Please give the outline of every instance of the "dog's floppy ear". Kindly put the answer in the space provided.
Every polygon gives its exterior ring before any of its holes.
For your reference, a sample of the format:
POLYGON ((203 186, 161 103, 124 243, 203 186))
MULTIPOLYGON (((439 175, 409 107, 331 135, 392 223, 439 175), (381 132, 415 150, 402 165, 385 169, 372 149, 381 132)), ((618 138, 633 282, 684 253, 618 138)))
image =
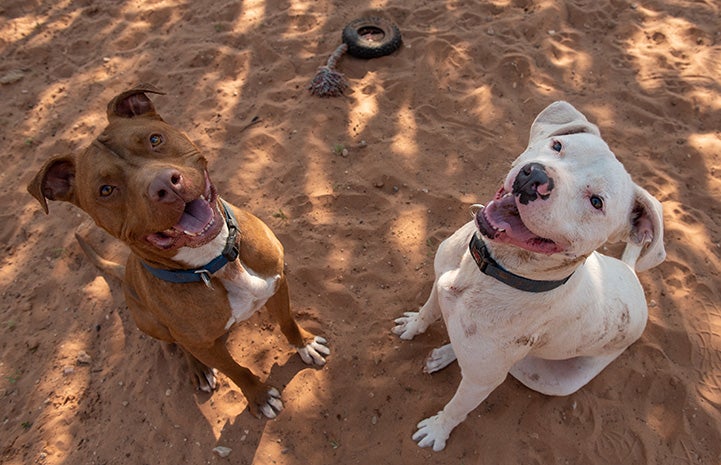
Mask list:
POLYGON ((563 101, 556 101, 545 108, 535 119, 531 127, 529 141, 529 145, 538 140, 556 136, 573 134, 578 133, 589 133, 600 136, 600 132, 597 126, 589 122, 584 115, 567 102, 563 101))
POLYGON ((28 192, 38 200, 47 215, 49 211, 46 199, 64 201, 75 203, 75 191, 74 187, 75 175, 75 157, 72 155, 62 155, 51 158, 47 161, 29 184, 27 188, 28 192))
POLYGON ((152 85, 148 84, 141 84, 116 96, 108 103, 107 112, 108 119, 111 120, 116 117, 131 118, 138 116, 149 116, 160 119, 160 116, 156 112, 152 102, 146 93, 150 93, 164 95, 164 93, 152 85))
POLYGON ((663 213, 661 203, 640 186, 634 185, 634 206, 629 220, 630 230, 622 260, 640 272, 654 267, 663 262, 666 256, 663 240, 663 213))

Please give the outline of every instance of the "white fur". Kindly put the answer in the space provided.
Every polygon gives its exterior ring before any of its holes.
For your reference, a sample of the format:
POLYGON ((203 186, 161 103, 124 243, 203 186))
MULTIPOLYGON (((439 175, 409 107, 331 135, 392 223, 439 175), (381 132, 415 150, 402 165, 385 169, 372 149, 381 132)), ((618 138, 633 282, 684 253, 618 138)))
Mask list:
POLYGON ((297 349, 299 354, 304 362, 309 365, 314 364, 320 366, 325 365, 325 359, 323 355, 330 355, 330 349, 326 346, 327 342, 323 337, 316 336, 310 343, 303 347, 297 349))
POLYGON ((183 247, 179 249, 173 259, 178 262, 192 268, 196 268, 205 265, 218 256, 225 246, 229 232, 226 222, 224 222, 222 229, 210 242, 199 247, 183 247))
POLYGON ((276 388, 272 388, 268 391, 269 397, 268 402, 259 408, 266 418, 272 419, 276 418, 277 414, 283 409, 283 405, 280 396, 280 392, 276 388))
POLYGON ((439 246, 434 263, 436 279, 429 298, 419 312, 408 312, 396 320, 394 332, 404 339, 410 339, 426 330, 430 323, 443 316, 451 343, 433 351, 426 362, 425 369, 429 373, 441 369, 457 358, 463 376, 454 396, 438 414, 420 422, 413 438, 420 446, 442 451, 452 430, 500 384, 509 373, 530 388, 548 395, 568 395, 581 388, 642 335, 647 319, 647 307, 643 290, 634 271, 650 268, 664 260, 662 213, 660 203, 635 184, 602 140, 597 128, 569 104, 557 101, 539 114, 533 124, 528 148, 515 162, 504 183, 508 193, 520 169, 529 162, 542 163, 556 182, 550 198, 518 206, 525 225, 536 234, 564 245, 564 252, 551 255, 532 253, 510 245, 483 238, 494 258, 509 271, 532 279, 555 280, 573 273, 569 281, 557 289, 541 293, 530 293, 514 289, 480 272, 468 249, 469 239, 478 230, 475 222, 468 222, 439 246), (629 243, 623 261, 596 253, 595 249, 610 240, 623 240, 629 243), (584 189, 602 192, 606 203, 602 212, 588 207, 584 189), (643 206, 644 221, 632 224, 633 211, 643 206), (564 143, 561 154, 548 149, 555 138, 564 143))
MULTIPOLYGON (((257 275, 249 268, 244 268, 241 263, 237 263, 238 268, 234 272, 224 269, 220 269, 219 275, 227 291, 232 311, 232 314, 225 327, 228 330, 234 323, 246 320, 262 307, 266 302, 276 291, 280 276, 278 275, 268 278, 263 278, 257 275), (223 278, 228 275, 230 279, 223 278)), ((226 268, 233 267, 233 264, 228 264, 226 268)))
MULTIPOLYGON (((239 260, 226 265, 214 275, 221 280, 227 292, 232 312, 231 316, 226 324, 225 329, 229 329, 233 324, 247 319, 260 309, 276 291, 280 276, 276 275, 268 278, 257 275, 252 269, 245 267, 239 260)), ((197 248, 186 247, 180 248, 173 259, 190 267, 201 267, 218 256, 225 246, 228 235, 228 229, 225 223, 220 233, 209 243, 197 248)))
MULTIPOLYGON (((215 274, 221 281, 226 289, 232 313, 225 326, 226 330, 236 323, 246 320, 263 307, 269 298, 275 294, 281 276, 261 277, 238 260, 228 264, 215 274)), ((195 268, 205 265, 219 255, 225 246, 229 231, 225 223, 222 230, 215 238, 205 245, 196 248, 186 247, 179 249, 173 259, 189 267, 195 268)), ((327 346, 327 341, 321 337, 315 337, 312 341, 303 347, 298 347, 297 350, 302 360, 307 364, 325 365, 325 356, 330 355, 330 350, 327 346)), ((268 407, 267 412, 273 412, 272 408, 268 407)))
MULTIPOLYGON (((232 314, 225 325, 225 329, 229 329, 234 324, 240 321, 246 320, 263 307, 268 299, 273 296, 278 286, 279 274, 268 278, 257 275, 252 269, 245 267, 239 260, 226 265, 216 273, 228 293, 232 314)), ((200 247, 182 247, 173 258, 177 261, 191 267, 200 267, 214 259, 223 249, 228 236, 228 225, 224 224, 219 234, 210 242, 200 247)))

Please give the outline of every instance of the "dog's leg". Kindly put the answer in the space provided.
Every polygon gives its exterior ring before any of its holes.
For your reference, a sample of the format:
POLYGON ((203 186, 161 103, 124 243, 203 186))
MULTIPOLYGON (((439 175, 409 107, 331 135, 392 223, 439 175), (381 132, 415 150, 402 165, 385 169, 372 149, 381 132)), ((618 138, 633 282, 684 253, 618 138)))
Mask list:
MULTIPOLYGON (((137 294, 130 284, 124 283, 124 287, 126 303, 133 319, 139 329, 154 338, 169 344, 175 344, 176 342, 167 327, 154 318, 151 313, 147 312, 136 297, 137 294)), ((182 348, 187 361, 190 372, 191 379, 195 387, 205 392, 211 392, 217 387, 215 370, 201 362, 185 349, 178 345, 182 348)))
POLYGON ((199 390, 210 393, 218 387, 217 380, 217 370, 207 366, 198 360, 189 352, 177 343, 163 341, 159 341, 162 345, 164 354, 168 357, 175 358, 177 354, 176 348, 178 348, 184 355, 190 375, 189 377, 192 382, 199 390))
POLYGON ((192 382, 202 391, 210 393, 217 388, 216 370, 208 366, 201 362, 185 349, 181 347, 189 367, 192 382))
POLYGON ((423 372, 430 374, 441 370, 449 365, 456 360, 456 356, 450 343, 435 349, 430 353, 426 359, 423 372))
POLYGON ((418 429, 411 438, 421 447, 431 447, 435 451, 439 451, 445 448, 446 442, 452 430, 466 418, 468 414, 474 409, 499 385, 503 382, 506 372, 488 385, 488 378, 483 379, 463 377, 454 396, 444 409, 437 414, 422 421, 417 425, 418 429))
POLYGON ((278 390, 260 381, 260 379, 247 368, 240 365, 233 359, 227 349, 224 337, 218 339, 209 347, 183 347, 200 363, 217 368, 221 372, 229 377, 241 390, 248 402, 248 409, 254 416, 259 417, 261 412, 266 418, 275 418, 283 407, 278 390))
POLYGON ((391 330, 394 334, 399 335, 401 339, 408 340, 413 339, 413 337, 426 331, 429 325, 439 319, 441 315, 441 311, 438 299, 437 280, 433 285, 430 295, 426 302, 418 312, 405 312, 403 316, 395 320, 396 326, 391 330))
POLYGON ((590 381, 624 351, 622 350, 608 355, 589 357, 577 357, 565 360, 549 360, 528 356, 515 364, 509 372, 512 376, 531 389, 547 395, 564 396, 574 393, 590 381))
POLYGON ((266 302, 266 306, 275 319, 278 321, 281 331, 290 343, 297 348, 298 352, 302 359, 307 364, 314 364, 322 367, 326 362, 324 356, 330 355, 330 349, 326 346, 327 342, 323 337, 316 336, 302 328, 295 320, 290 310, 289 294, 287 283, 285 277, 281 277, 276 293, 266 302))

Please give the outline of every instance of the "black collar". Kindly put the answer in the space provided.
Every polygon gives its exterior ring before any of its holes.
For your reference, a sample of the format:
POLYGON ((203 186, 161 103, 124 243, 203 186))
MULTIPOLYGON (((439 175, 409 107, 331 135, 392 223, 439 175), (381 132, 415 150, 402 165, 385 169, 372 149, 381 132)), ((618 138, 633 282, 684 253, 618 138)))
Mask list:
POLYGON ((208 287, 212 289, 211 279, 211 275, 218 271, 228 263, 237 259, 239 255, 239 249, 236 242, 239 228, 237 221, 227 203, 221 199, 221 203, 223 207, 229 232, 225 247, 220 255, 205 265, 194 269, 170 270, 152 267, 144 261, 140 261, 146 269, 157 278, 174 283, 186 283, 203 282, 208 287))
POLYGON ((528 292, 532 292, 536 293, 549 291, 557 288, 564 284, 569 280, 573 273, 567 277, 561 280, 551 281, 544 281, 534 280, 517 275, 510 272, 505 269, 492 258, 485 244, 478 234, 474 232, 469 245, 469 249, 471 254, 478 266, 481 272, 498 280, 516 289, 528 292))

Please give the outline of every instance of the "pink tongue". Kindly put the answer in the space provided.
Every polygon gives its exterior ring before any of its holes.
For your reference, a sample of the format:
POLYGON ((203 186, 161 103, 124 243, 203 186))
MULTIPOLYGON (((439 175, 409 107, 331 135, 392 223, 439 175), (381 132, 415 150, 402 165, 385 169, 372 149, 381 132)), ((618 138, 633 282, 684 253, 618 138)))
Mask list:
POLYGON ((489 221, 495 228, 504 229, 507 235, 517 240, 525 242, 537 236, 528 230, 522 222, 515 204, 515 200, 512 196, 508 196, 493 202, 486 208, 485 213, 489 221))
POLYGON ((184 213, 179 221, 174 227, 174 229, 195 234, 202 232, 209 223, 213 217, 213 212, 208 202, 201 199, 197 199, 187 204, 184 213))

